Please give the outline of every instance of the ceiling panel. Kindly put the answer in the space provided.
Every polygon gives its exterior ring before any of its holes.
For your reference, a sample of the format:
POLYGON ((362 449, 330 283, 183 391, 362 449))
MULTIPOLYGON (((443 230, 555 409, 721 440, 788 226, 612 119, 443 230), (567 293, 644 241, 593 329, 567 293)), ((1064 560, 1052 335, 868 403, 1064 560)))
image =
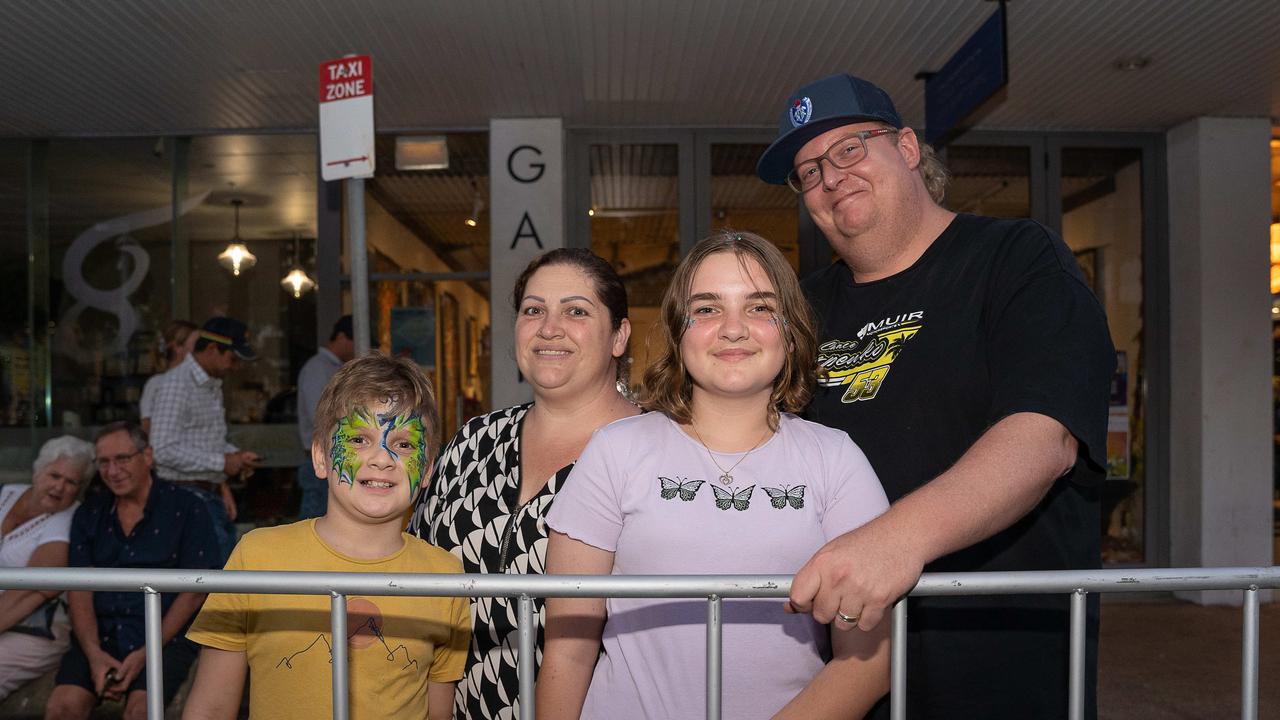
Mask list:
MULTIPOLYGON (((783 96, 801 83, 837 71, 852 71, 880 83, 894 96, 908 123, 921 123, 924 90, 915 73, 938 68, 995 8, 982 0, 598 0, 469 0, 383 0, 374 4, 335 0, 197 3, 150 0, 86 3, 69 0, 0 0, 5 25, 4 80, 0 82, 0 136, 199 134, 235 130, 313 131, 316 124, 315 88, 317 63, 355 51, 374 56, 377 123, 382 130, 485 128, 490 117, 560 116, 569 127, 681 126, 760 127, 775 123, 783 96)), ((1020 0, 1008 4, 1011 78, 1007 100, 983 120, 984 129, 1165 129, 1197 115, 1280 116, 1280 5, 1272 0, 1126 0, 1020 0), (1116 60, 1136 55, 1151 58, 1139 73, 1115 70, 1116 60)))

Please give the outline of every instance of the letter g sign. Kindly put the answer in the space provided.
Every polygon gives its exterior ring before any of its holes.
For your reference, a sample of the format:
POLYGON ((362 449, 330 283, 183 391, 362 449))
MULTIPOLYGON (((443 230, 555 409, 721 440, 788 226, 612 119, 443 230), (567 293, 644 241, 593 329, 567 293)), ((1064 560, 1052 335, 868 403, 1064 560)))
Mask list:
POLYGON ((545 163, 530 161, 523 165, 518 173, 515 165, 518 154, 529 152, 533 153, 536 158, 540 158, 542 154, 538 148, 530 145, 519 145, 512 150, 508 157, 507 164, 509 175, 517 181, 523 183, 533 183, 541 178, 545 170, 545 163))

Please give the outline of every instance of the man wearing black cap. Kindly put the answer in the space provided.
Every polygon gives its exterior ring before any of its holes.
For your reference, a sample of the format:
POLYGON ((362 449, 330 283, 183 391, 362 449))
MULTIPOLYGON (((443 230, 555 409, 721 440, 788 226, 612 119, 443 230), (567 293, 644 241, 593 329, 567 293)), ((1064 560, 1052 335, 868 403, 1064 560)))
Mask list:
POLYGON ((327 508, 328 487, 327 482, 316 477, 310 455, 316 407, 327 383, 342 365, 354 357, 353 322, 351 315, 344 315, 334 325, 327 344, 306 362, 300 370, 297 382, 297 402, 298 430, 301 446, 306 450, 298 468, 298 482, 302 496, 299 511, 299 519, 324 516, 327 508))
MULTIPOLYGON (((819 360, 826 372, 809 410, 812 419, 847 431, 869 457, 894 505, 882 517, 826 545, 796 576, 789 599, 792 607, 843 630, 870 629, 884 619, 886 608, 911 589, 922 572, 1042 570, 1098 567, 1100 556, 1099 482, 1104 478, 1108 389, 1115 358, 1103 310, 1084 282, 1070 251, 1056 234, 1034 222, 959 215, 939 206, 930 151, 901 120, 888 94, 868 81, 841 74, 806 85, 787 100, 777 137, 756 168, 761 179, 795 189, 841 260, 804 280, 805 289, 820 319, 819 360)), ((1066 718, 1068 691, 1068 597, 1062 596, 914 598, 909 605, 907 711, 911 718, 1066 718)), ((1096 602, 1088 614, 1086 717, 1096 716, 1096 602)), ((887 718, 887 703, 872 715, 887 718)))
POLYGON ((150 436, 158 476, 189 488, 204 500, 213 518, 215 534, 225 562, 235 544, 235 503, 226 482, 229 477, 249 477, 261 463, 258 454, 237 448, 228 441, 221 380, 242 361, 255 360, 256 356, 249 344, 245 323, 230 317, 215 317, 208 320, 199 331, 193 350, 178 367, 162 376, 156 389, 150 436))

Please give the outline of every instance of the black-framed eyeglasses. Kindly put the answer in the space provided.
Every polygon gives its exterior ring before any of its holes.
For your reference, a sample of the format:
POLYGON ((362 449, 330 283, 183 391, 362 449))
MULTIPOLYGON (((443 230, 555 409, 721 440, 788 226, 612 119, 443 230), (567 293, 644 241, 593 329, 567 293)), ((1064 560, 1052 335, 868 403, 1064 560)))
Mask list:
POLYGON ((879 128, 856 132, 842 138, 830 146, 822 155, 802 162, 789 172, 786 179, 789 186, 797 193, 804 193, 814 188, 822 182, 821 160, 825 160, 837 169, 846 169, 858 163, 867 156, 866 140, 883 135, 896 134, 900 130, 893 128, 879 128))
POLYGON ((103 458, 96 458, 95 463, 99 471, 105 471, 109 469, 114 465, 122 466, 143 452, 141 449, 132 453, 103 458))

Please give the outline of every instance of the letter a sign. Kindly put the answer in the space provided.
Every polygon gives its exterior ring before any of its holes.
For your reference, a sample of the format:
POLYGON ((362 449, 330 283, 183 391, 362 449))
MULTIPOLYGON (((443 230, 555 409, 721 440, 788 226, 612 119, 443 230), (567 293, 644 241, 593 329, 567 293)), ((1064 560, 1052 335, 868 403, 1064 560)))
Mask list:
POLYGON ((321 168, 324 181, 373 176, 375 168, 372 65, 370 55, 347 57, 322 63, 319 67, 319 113, 321 168))

